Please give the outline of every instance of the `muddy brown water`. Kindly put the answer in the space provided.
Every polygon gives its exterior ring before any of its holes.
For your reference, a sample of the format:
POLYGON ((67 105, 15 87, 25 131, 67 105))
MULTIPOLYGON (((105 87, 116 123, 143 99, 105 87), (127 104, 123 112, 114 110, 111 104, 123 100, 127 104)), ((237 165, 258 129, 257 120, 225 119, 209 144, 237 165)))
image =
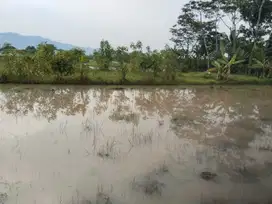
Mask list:
POLYGON ((111 87, 61 86, 21 86, 1 85, 0 90, 0 204, 81 204, 100 203, 127 204, 136 203, 147 204, 214 203, 259 203, 272 202, 272 88, 263 86, 258 87, 248 86, 214 87, 128 87, 115 89, 111 87), (211 172, 217 176, 210 180, 205 180, 200 177, 202 171, 211 172))

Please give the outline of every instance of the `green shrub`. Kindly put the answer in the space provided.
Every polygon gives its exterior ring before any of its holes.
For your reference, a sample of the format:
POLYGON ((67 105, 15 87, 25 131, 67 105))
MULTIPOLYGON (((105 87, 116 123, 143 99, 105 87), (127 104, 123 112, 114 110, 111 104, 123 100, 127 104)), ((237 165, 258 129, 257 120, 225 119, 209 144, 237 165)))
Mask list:
POLYGON ((57 73, 61 75, 70 75, 74 73, 73 59, 69 54, 68 52, 62 51, 63 52, 58 52, 54 57, 52 61, 52 70, 57 73))
POLYGON ((208 72, 213 73, 217 73, 218 69, 217 71, 217 68, 210 68, 209 67, 208 72))

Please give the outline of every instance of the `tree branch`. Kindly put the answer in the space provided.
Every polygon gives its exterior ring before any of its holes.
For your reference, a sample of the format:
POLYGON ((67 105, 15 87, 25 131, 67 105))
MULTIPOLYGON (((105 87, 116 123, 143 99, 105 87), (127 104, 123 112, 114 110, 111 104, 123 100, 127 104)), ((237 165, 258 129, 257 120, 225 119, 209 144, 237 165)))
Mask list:
POLYGON ((259 35, 257 34, 258 32, 259 34, 259 29, 261 17, 262 11, 265 1, 266 0, 262 0, 259 10, 257 24, 256 24, 257 33, 256 33, 255 34, 255 42, 256 40, 258 36, 257 37, 256 35, 259 35))
POLYGON ((230 30, 231 30, 231 27, 227 25, 221 16, 219 17, 226 27, 230 30))

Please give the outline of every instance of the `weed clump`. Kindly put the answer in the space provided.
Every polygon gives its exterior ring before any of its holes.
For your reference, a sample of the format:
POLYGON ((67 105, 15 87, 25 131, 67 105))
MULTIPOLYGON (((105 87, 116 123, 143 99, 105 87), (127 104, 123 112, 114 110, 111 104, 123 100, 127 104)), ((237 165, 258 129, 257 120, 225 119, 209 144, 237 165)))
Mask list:
POLYGON ((145 180, 141 181, 137 181, 134 179, 132 183, 132 188, 135 190, 143 192, 144 194, 149 196, 154 195, 162 195, 162 191, 165 186, 165 184, 157 180, 150 177, 145 177, 145 180))
POLYGON ((8 194, 6 193, 0 193, 0 204, 4 204, 8 199, 8 194))
POLYGON ((218 174, 207 171, 203 171, 205 172, 201 172, 200 177, 201 175, 201 178, 207 181, 210 181, 214 179, 217 175, 218 174))
POLYGON ((98 187, 96 197, 96 204, 112 204, 112 202, 109 195, 108 194, 104 192, 103 186, 99 186, 101 187, 98 187))
POLYGON ((153 132, 150 132, 146 134, 141 134, 133 132, 131 136, 130 136, 128 140, 131 146, 131 147, 143 145, 148 144, 152 144, 153 140, 153 132))
POLYGON ((117 143, 115 140, 115 139, 110 140, 110 138, 106 143, 106 144, 101 146, 101 147, 97 153, 98 156, 102 158, 114 158, 115 154, 115 147, 117 143))
POLYGON ((169 171, 169 169, 165 162, 162 164, 161 164, 157 170, 158 173, 162 173, 162 174, 170 172, 169 171))

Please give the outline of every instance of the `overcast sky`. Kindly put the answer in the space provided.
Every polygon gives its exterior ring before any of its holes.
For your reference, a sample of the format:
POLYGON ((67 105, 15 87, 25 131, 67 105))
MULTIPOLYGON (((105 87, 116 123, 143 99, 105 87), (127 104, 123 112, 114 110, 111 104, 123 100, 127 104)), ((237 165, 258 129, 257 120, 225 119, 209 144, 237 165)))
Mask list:
POLYGON ((134 41, 141 40, 145 45, 149 45, 153 48, 163 48, 166 43, 168 43, 171 36, 169 32, 170 27, 176 23, 177 17, 183 4, 189 0, 0 0, 0 32, 15 32, 30 35, 36 35, 49 38, 58 41, 73 44, 79 46, 98 47, 99 43, 102 38, 109 40, 114 46, 119 45, 127 45, 134 41))

